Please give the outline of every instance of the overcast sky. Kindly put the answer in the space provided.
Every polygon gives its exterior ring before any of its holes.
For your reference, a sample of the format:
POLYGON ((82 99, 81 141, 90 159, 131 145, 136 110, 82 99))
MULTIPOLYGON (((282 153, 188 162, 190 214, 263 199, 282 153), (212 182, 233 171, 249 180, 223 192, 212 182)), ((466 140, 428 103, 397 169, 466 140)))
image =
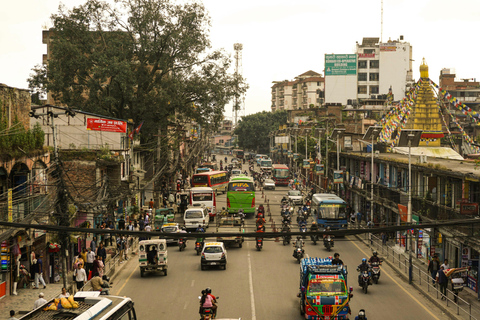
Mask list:
MULTIPOLYGON (((250 87, 245 98, 246 115, 271 108, 271 81, 291 80, 310 69, 323 74, 325 53, 345 54, 354 52, 356 41, 361 42, 363 37, 381 37, 381 0, 339 0, 331 1, 309 0, 244 0, 240 1, 224 0, 203 0, 212 20, 211 37, 213 48, 223 48, 233 54, 233 43, 243 43, 243 74, 250 87)), ((419 64, 424 56, 429 66, 430 78, 437 82, 441 68, 454 68, 458 78, 480 78, 480 66, 478 34, 480 30, 480 0, 383 0, 383 41, 398 39, 401 34, 413 46, 413 72, 415 80, 419 78, 419 64)), ((27 88, 27 79, 33 67, 42 62, 42 54, 46 53, 46 46, 42 44, 42 30, 44 26, 51 27, 50 15, 57 12, 60 1, 69 8, 81 4, 83 0, 17 0, 13 1, 2 1, 2 12, 0 20, 0 82, 12 87, 27 88)), ((226 107, 225 116, 232 117, 231 107, 226 107)))

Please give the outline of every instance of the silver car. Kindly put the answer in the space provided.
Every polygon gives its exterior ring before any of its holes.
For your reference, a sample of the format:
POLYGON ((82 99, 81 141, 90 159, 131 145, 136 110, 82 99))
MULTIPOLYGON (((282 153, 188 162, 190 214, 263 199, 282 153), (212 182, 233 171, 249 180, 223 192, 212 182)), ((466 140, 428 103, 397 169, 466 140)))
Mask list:
POLYGON ((288 199, 294 204, 302 205, 303 203, 303 197, 301 191, 297 190, 289 190, 287 194, 288 199))
POLYGON ((264 183, 263 184, 263 188, 266 190, 275 190, 275 181, 271 179, 265 179, 264 183))

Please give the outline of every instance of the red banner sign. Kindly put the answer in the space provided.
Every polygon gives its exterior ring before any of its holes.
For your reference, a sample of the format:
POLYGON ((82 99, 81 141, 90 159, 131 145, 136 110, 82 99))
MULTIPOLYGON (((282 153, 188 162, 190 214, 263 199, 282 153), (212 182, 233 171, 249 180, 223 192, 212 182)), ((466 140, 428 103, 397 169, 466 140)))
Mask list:
POLYGON ((112 132, 125 133, 126 133, 127 127, 127 123, 123 121, 115 120, 101 119, 91 118, 87 118, 87 130, 112 132))
POLYGON ((360 58, 375 58, 375 53, 359 53, 358 56, 360 58))
POLYGON ((406 222, 408 222, 408 210, 407 206, 406 206, 399 204, 398 203, 398 208, 401 221, 406 222))

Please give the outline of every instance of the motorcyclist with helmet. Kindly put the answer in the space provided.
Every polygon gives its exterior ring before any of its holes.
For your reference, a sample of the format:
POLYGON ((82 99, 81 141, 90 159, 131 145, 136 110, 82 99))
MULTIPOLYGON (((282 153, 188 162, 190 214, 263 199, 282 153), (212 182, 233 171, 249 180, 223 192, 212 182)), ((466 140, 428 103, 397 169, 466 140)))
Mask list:
POLYGON ((263 204, 260 204, 257 211, 258 213, 262 213, 263 215, 265 214, 265 210, 263 204))
MULTIPOLYGON (((203 248, 204 242, 204 238, 203 238, 200 237, 195 240, 197 241, 195 242, 200 243, 200 247, 203 248)), ((204 228, 200 225, 199 224, 196 230, 197 233, 205 233, 205 232, 204 228)))
POLYGON ((359 271, 358 282, 361 287, 361 277, 364 271, 367 271, 370 277, 370 282, 371 280, 371 275, 370 266, 367 262, 367 259, 363 257, 362 262, 357 268, 357 271, 359 271))
POLYGON ((363 309, 362 308, 359 312, 358 316, 355 317, 355 320, 367 320, 366 313, 365 315, 365 310, 363 309))
POLYGON ((213 315, 214 319, 215 318, 217 309, 216 302, 216 297, 211 294, 211 290, 212 289, 208 288, 206 289, 201 292, 202 294, 200 302, 200 315, 202 315, 205 308, 209 308, 212 309, 213 315))
POLYGON ((302 254, 304 250, 303 251, 304 242, 305 241, 303 241, 301 236, 297 236, 297 238, 294 244, 295 250, 294 248, 293 257, 297 257, 294 255, 296 254, 296 250, 297 248, 301 248, 302 250, 302 254))
MULTIPOLYGON (((315 232, 315 233, 319 231, 318 225, 316 221, 313 221, 310 228, 310 232, 315 232)), ((312 236, 311 234, 311 239, 312 241, 315 240, 315 244, 318 239, 318 235, 317 234, 313 234, 312 236)))
POLYGON ((222 207, 222 209, 220 213, 221 216, 225 216, 228 215, 228 212, 225 207, 222 207))
POLYGON ((381 260, 377 255, 377 251, 373 251, 373 254, 368 261, 369 265, 370 264, 377 262, 380 264, 381 264, 381 260))

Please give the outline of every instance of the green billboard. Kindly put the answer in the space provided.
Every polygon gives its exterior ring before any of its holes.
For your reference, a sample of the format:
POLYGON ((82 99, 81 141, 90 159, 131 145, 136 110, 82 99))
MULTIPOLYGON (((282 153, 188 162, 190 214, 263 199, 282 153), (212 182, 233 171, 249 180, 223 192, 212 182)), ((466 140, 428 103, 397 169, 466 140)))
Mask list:
POLYGON ((356 75, 357 61, 357 54, 325 54, 325 76, 346 75, 356 75))

